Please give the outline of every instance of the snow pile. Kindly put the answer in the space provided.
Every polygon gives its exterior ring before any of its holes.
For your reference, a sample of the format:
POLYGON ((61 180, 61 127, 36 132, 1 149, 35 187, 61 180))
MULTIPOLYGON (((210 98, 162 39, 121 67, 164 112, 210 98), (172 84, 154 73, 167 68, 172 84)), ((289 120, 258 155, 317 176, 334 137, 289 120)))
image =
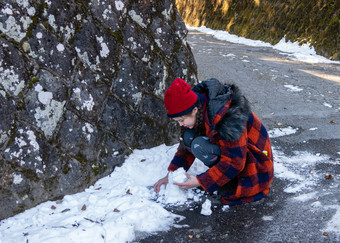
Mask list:
MULTIPOLYGON (((153 184, 167 173, 167 168, 178 146, 169 147, 162 145, 149 150, 136 150, 125 162, 121 167, 117 167, 111 175, 101 179, 93 186, 81 193, 65 196, 61 201, 50 201, 0 222, 0 243, 15 242, 57 242, 125 242, 134 240, 138 235, 157 231, 167 231, 172 226, 177 224, 184 217, 171 213, 164 209, 164 205, 173 204, 180 205, 191 200, 199 201, 203 193, 192 190, 182 190, 172 184, 173 180, 183 179, 184 169, 169 175, 169 182, 167 189, 163 188, 160 194, 156 195, 153 190, 153 184), (155 201, 156 196, 159 200, 155 201)), ((196 174, 206 170, 203 163, 197 160, 188 173, 196 174)))

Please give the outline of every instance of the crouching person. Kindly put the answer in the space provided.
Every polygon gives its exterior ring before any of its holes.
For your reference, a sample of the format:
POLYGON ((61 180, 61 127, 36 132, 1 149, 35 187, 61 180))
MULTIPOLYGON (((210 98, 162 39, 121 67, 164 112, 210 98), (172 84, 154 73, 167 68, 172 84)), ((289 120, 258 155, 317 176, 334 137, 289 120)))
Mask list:
MULTIPOLYGON (((179 78, 174 80, 170 87, 165 92, 164 101, 168 117, 178 122, 182 129, 181 141, 178 149, 168 168, 169 172, 182 167, 187 171, 197 157, 200 160, 210 168, 198 176, 187 174, 188 180, 183 183, 174 183, 184 189, 200 186, 209 193, 216 191, 221 195, 221 203, 228 205, 233 205, 247 203, 259 200, 268 194, 273 177, 273 159, 270 141, 267 131, 261 122, 250 109, 248 102, 235 85, 226 85, 221 83, 216 79, 205 80, 192 88, 183 80, 179 78)), ((168 175, 155 183, 154 190, 157 194, 162 186, 168 184, 168 175)))

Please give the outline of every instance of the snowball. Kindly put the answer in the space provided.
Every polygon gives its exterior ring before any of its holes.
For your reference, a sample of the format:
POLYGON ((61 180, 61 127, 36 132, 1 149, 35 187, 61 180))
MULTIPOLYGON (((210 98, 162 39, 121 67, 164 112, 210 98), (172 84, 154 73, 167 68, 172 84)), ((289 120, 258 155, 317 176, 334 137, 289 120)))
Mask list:
POLYGON ((205 199, 207 200, 202 204, 201 214, 204 215, 208 216, 212 214, 211 205, 211 201, 209 199, 205 199))
POLYGON ((185 174, 186 173, 184 169, 182 168, 180 168, 175 171, 171 173, 172 179, 173 182, 182 183, 186 181, 188 179, 185 174))

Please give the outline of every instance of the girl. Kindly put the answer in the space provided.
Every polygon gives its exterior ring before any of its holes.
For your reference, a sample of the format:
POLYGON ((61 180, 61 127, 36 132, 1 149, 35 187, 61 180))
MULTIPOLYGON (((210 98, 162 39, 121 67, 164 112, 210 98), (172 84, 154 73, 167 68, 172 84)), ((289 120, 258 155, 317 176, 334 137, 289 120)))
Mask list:
MULTIPOLYGON (((192 89, 184 80, 179 78, 174 80, 170 87, 166 91, 164 97, 164 103, 167 110, 167 116, 178 122, 182 129, 182 134, 179 147, 168 168, 168 173, 182 167, 187 171, 196 157, 209 167, 207 171, 197 176, 186 174, 188 180, 183 183, 174 183, 184 189, 200 186, 209 193, 216 191, 221 195, 221 203, 229 205, 242 204, 259 200, 268 194, 273 175, 273 160, 270 141, 267 131, 261 122, 250 109, 248 102, 235 85, 224 85, 216 79, 211 79, 201 82, 192 89)), ((168 185, 168 174, 154 185, 154 192, 159 193, 161 185, 168 185)))

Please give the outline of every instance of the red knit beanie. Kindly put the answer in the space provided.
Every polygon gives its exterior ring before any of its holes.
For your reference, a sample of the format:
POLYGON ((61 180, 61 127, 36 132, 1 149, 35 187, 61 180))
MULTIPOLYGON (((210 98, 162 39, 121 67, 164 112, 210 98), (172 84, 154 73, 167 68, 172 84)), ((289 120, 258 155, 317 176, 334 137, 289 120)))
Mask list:
POLYGON ((196 93, 192 91, 190 85, 188 84, 183 80, 179 78, 176 78, 170 86, 166 91, 164 95, 164 103, 167 110, 167 114, 170 118, 182 116, 188 113, 196 106, 198 101, 198 97, 196 93))

